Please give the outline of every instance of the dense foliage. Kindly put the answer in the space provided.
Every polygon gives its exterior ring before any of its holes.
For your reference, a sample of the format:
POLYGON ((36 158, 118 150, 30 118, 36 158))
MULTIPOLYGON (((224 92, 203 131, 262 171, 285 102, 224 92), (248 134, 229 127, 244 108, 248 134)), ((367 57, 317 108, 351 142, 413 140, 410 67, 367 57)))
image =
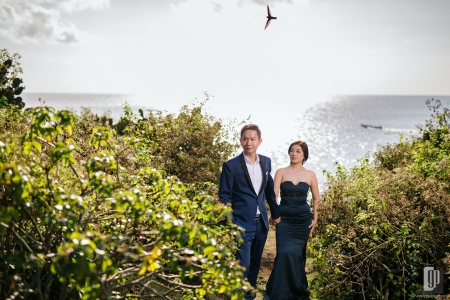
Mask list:
POLYGON ((229 133, 234 131, 234 127, 241 125, 235 120, 228 120, 227 124, 202 112, 204 104, 209 100, 209 95, 205 94, 205 102, 197 103, 195 107, 183 106, 177 115, 165 114, 160 111, 151 110, 145 118, 141 110, 139 119, 132 111, 126 108, 124 117, 119 120, 117 126, 123 126, 118 131, 129 133, 146 142, 147 147, 142 147, 138 156, 137 165, 152 165, 170 176, 176 176, 183 182, 191 183, 202 181, 217 182, 222 164, 227 159, 236 151, 236 144, 230 144, 230 140, 237 140, 238 135, 229 133))
POLYGON ((423 292, 423 267, 432 266, 437 269, 442 268, 447 272, 445 277, 447 282, 450 269, 450 141, 449 127, 450 114, 448 109, 441 107, 441 103, 437 100, 429 106, 434 110, 434 117, 420 128, 424 136, 408 139, 401 139, 399 143, 381 147, 375 154, 374 160, 371 164, 367 158, 360 160, 358 165, 349 170, 337 165, 337 173, 328 175, 328 187, 323 196, 320 214, 321 217, 311 244, 315 254, 318 272, 312 284, 313 293, 320 299, 408 299, 423 292))
POLYGON ((23 108, 25 105, 20 95, 24 89, 24 86, 22 86, 23 80, 17 77, 22 71, 19 60, 20 59, 20 55, 16 53, 12 55, 5 49, 0 49, 0 107, 5 107, 8 105, 15 105, 21 108, 23 108))
POLYGON ((226 141, 227 135, 219 123, 206 115, 199 105, 192 108, 184 107, 178 116, 152 112, 138 119, 127 106, 120 128, 106 117, 97 117, 87 110, 80 115, 45 107, 34 108, 23 111, 12 106, 0 110, 0 299, 155 299, 203 298, 209 295, 227 294, 233 299, 240 298, 249 286, 244 280, 242 269, 236 262, 232 254, 235 249, 239 228, 230 223, 230 209, 215 202, 216 186, 208 181, 216 178, 221 163, 235 149, 235 145, 226 141), (187 162, 188 168, 178 168, 173 164, 187 162), (171 175, 185 176, 187 183, 183 183, 176 177, 171 175), (201 160, 210 154, 211 161, 201 160), (191 170, 188 164, 193 164, 197 169, 191 170))

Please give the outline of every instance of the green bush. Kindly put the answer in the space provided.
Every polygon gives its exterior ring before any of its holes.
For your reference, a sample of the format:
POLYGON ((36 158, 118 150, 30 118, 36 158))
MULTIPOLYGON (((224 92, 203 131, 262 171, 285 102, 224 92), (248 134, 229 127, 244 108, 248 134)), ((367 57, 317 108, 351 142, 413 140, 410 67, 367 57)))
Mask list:
POLYGON ((328 174, 328 187, 323 195, 319 223, 316 229, 311 248, 316 257, 317 273, 312 283, 313 293, 320 299, 409 299, 412 295, 421 293, 423 282, 423 268, 426 266, 443 267, 449 275, 450 267, 450 194, 450 170, 448 109, 442 109, 439 101, 430 108, 435 109, 435 116, 422 127, 423 137, 415 137, 408 140, 401 139, 399 143, 382 147, 376 153, 372 165, 367 158, 360 160, 358 165, 348 171, 339 165, 336 174, 328 174))
POLYGON ((11 56, 6 49, 0 49, 0 108, 5 107, 8 105, 14 105, 22 109, 25 105, 20 96, 25 87, 21 85, 23 84, 23 80, 17 77, 22 71, 19 60, 20 59, 20 55, 16 53, 11 56))
POLYGON ((135 116, 130 109, 126 107, 125 116, 121 118, 116 126, 119 132, 130 133, 139 138, 146 147, 141 147, 136 162, 137 166, 148 165, 154 166, 169 176, 175 176, 184 182, 191 183, 203 181, 217 182, 221 171, 222 163, 228 159, 237 149, 238 143, 230 143, 231 140, 237 141, 238 135, 229 133, 234 132, 234 127, 241 124, 235 120, 231 120, 226 123, 211 116, 204 112, 203 107, 209 98, 209 94, 205 94, 205 100, 191 107, 183 106, 178 114, 165 114, 161 111, 149 110, 147 116, 140 110, 140 117, 135 116))
MULTIPOLYGON (((186 184, 171 176, 164 176, 152 166, 152 161, 139 166, 143 149, 158 145, 157 141, 141 138, 152 135, 151 128, 143 124, 147 120, 131 120, 122 135, 116 133, 117 125, 102 121, 86 111, 80 117, 69 111, 56 111, 52 108, 42 107, 25 111, 0 109, 6 129, 0 131, 0 299, 179 299, 202 299, 212 294, 226 294, 237 300, 251 286, 244 280, 243 271, 233 256, 239 229, 230 222, 231 210, 215 202, 216 186, 205 180, 186 184), (133 134, 139 127, 140 137, 133 134)), ((186 132, 194 122, 184 124, 186 132)))

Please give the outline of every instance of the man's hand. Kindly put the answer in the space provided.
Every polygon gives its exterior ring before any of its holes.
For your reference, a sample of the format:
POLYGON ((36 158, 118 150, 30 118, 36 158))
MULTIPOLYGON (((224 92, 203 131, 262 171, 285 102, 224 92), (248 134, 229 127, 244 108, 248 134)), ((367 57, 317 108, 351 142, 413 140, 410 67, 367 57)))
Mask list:
POLYGON ((276 219, 274 219, 270 218, 269 221, 270 224, 275 224, 275 225, 279 223, 281 221, 281 217, 280 217, 276 219))

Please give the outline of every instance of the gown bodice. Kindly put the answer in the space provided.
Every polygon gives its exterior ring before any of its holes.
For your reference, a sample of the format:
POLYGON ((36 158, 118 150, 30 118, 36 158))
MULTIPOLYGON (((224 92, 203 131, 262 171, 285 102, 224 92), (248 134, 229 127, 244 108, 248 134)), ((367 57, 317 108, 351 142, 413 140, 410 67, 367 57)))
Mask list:
POLYGON ((308 183, 300 181, 298 184, 295 184, 291 181, 283 181, 280 186, 280 194, 281 198, 280 205, 287 206, 294 206, 301 205, 306 203, 308 192, 310 187, 309 187, 308 183))

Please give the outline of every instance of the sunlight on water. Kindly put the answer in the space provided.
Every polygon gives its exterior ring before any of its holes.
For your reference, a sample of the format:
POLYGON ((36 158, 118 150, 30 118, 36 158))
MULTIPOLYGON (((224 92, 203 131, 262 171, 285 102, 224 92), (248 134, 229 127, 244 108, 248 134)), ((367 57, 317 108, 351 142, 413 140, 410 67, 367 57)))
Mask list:
MULTIPOLYGON (((417 96, 337 96, 331 101, 324 102, 307 109, 295 124, 298 134, 296 138, 306 141, 309 147, 309 159, 305 166, 315 171, 318 177, 322 190, 325 180, 321 170, 335 171, 335 162, 349 168, 366 155, 370 158, 379 145, 398 142, 401 134, 406 137, 419 134, 416 124, 425 124, 425 120, 430 119, 431 113, 425 103, 427 97, 417 96)), ((286 153, 289 142, 286 142, 284 146, 275 150, 273 156, 277 166, 287 165, 289 161, 286 153)), ((440 97, 447 104, 450 97, 440 97)))

